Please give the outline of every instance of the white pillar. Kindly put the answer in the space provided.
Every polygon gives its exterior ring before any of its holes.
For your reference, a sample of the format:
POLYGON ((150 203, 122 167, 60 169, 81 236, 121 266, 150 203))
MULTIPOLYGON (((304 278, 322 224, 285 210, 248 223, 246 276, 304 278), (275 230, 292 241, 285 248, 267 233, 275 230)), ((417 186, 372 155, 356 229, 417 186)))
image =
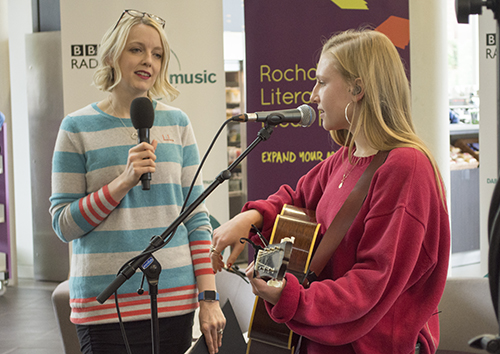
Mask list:
POLYGON ((14 206, 16 231, 15 236, 17 251, 17 268, 20 277, 34 278, 33 265, 33 239, 31 197, 30 158, 29 149, 27 89, 25 38, 26 34, 32 33, 32 0, 8 0, 8 22, 9 38, 10 76, 11 117, 12 143, 13 178, 9 180, 15 190, 10 196, 10 201, 14 206))
POLYGON ((450 145, 449 114, 447 67, 447 24, 446 1, 426 0, 409 0, 410 33, 410 56, 412 99, 412 111, 417 133, 425 142, 435 157, 446 188, 449 207, 450 182, 449 145, 450 145))
POLYGON ((431 0, 410 0, 410 56, 412 99, 412 112, 417 132, 434 154, 442 174, 446 188, 449 192, 450 179, 449 174, 449 106, 447 94, 447 74, 448 70, 447 63, 447 49, 446 2, 431 0))

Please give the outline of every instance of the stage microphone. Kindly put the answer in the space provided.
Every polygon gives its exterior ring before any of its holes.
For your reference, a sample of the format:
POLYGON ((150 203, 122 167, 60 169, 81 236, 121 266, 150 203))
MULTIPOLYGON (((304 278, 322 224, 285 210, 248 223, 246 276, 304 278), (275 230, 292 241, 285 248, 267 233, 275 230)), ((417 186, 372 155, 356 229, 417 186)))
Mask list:
MULTIPOLYGON (((130 109, 130 115, 132 123, 138 134, 138 143, 145 142, 150 143, 150 129, 153 125, 154 121, 154 109, 152 103, 149 98, 145 97, 138 97, 132 101, 130 109)), ((140 180, 142 181, 142 190, 149 190, 150 188, 151 173, 146 173, 141 176, 140 180)))
POLYGON ((316 118, 316 113, 313 108, 306 104, 304 104, 295 109, 282 110, 278 111, 257 112, 253 113, 247 113, 232 117, 233 121, 245 122, 249 121, 264 122, 274 125, 288 122, 293 123, 300 124, 304 127, 308 127, 313 124, 316 118))

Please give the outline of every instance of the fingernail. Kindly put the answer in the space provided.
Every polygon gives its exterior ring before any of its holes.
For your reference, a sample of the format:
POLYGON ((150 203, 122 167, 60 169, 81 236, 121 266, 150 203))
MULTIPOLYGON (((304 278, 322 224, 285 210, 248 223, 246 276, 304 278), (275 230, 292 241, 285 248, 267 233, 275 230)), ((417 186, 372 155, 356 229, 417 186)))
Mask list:
POLYGON ((233 264, 232 263, 228 263, 227 266, 229 268, 231 268, 233 264))

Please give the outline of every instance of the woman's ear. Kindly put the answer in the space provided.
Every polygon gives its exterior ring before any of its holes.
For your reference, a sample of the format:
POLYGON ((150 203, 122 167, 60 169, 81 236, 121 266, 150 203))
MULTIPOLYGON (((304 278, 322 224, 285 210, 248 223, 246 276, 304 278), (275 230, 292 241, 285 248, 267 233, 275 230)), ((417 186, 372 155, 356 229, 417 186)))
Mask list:
POLYGON ((355 101, 358 101, 362 99, 364 95, 364 86, 362 80, 359 78, 358 78, 354 81, 354 85, 352 89, 350 90, 352 95, 355 96, 355 101))

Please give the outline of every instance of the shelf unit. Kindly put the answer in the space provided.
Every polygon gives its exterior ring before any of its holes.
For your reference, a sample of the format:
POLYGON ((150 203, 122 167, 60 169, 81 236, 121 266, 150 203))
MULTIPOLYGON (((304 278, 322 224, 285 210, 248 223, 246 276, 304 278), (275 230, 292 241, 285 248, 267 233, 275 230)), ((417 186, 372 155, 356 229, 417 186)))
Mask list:
MULTIPOLYGON (((228 119, 245 111, 243 61, 237 61, 236 65, 230 65, 230 68, 226 68, 225 76, 226 80, 226 118, 228 119)), ((229 203, 230 219, 239 213, 247 200, 246 165, 246 160, 244 160, 235 168, 229 181, 229 203)), ((247 146, 246 137, 246 124, 234 122, 230 122, 227 127, 228 165, 232 163, 247 146)), ((245 249, 236 260, 236 264, 248 264, 248 248, 245 244, 245 249)))
MULTIPOLYGON (((238 70, 230 71, 226 71, 226 116, 228 119, 243 112, 245 107, 244 100, 244 92, 243 69, 241 60, 238 64, 238 70)), ((234 170, 229 182, 229 196, 230 218, 239 213, 244 204, 247 200, 246 185, 246 164, 245 160, 234 170)), ((235 122, 228 123, 227 132, 228 158, 228 165, 232 163, 241 153, 242 149, 246 149, 246 125, 235 122)))
MULTIPOLYGON (((456 255, 477 252, 480 246, 479 241, 479 168, 471 168, 459 169, 450 171, 450 189, 449 193, 450 197, 451 213, 452 247, 452 254, 456 255)), ((456 147, 458 140, 466 141, 479 138, 479 124, 457 124, 450 124, 450 144, 456 147)), ((462 259, 468 259, 468 257, 454 257, 458 263, 452 266, 459 266, 462 259)))

